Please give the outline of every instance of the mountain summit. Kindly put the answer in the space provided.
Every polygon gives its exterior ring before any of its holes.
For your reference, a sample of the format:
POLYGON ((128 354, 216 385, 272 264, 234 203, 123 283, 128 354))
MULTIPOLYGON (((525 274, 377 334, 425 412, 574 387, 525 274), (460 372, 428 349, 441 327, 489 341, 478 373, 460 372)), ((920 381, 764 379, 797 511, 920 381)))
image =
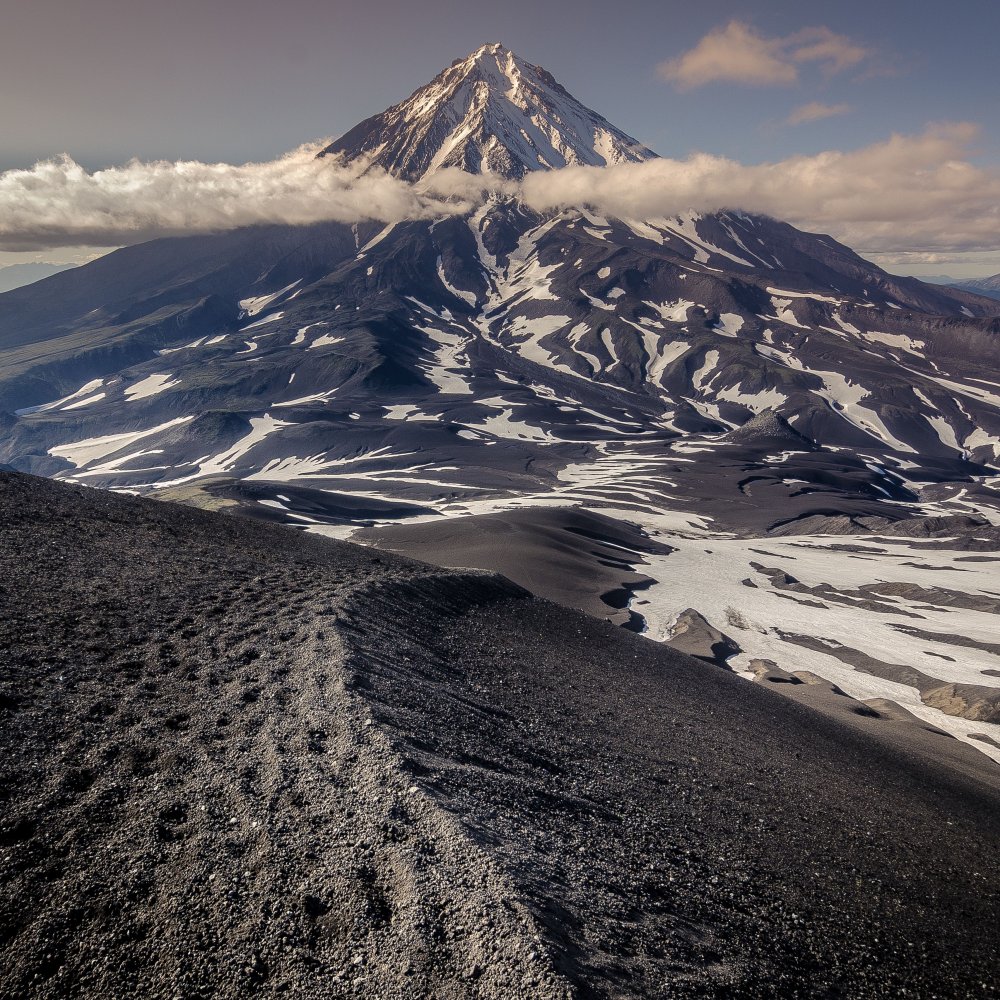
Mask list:
POLYGON ((574 98, 543 68, 526 62, 500 43, 491 43, 460 59, 404 101, 364 121, 327 147, 321 155, 340 154, 351 160, 365 155, 394 175, 413 180, 443 167, 456 167, 472 173, 491 173, 515 180, 534 170, 557 168, 573 164, 602 165, 651 159, 657 155, 574 98))

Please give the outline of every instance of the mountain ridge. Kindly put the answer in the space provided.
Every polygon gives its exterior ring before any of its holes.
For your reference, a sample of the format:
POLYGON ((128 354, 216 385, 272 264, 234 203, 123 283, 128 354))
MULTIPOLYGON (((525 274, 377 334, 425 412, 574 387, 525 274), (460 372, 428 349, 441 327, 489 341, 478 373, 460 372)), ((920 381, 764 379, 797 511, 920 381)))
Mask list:
POLYGON ((949 279, 950 286, 1000 300, 1000 274, 976 279, 968 279, 961 281, 956 281, 949 279))

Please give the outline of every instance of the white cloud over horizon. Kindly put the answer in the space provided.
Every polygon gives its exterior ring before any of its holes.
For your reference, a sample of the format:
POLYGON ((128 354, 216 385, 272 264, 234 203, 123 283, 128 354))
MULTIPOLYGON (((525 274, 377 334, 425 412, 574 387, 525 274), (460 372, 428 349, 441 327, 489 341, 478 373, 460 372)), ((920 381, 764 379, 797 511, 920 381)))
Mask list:
POLYGON ((690 50, 659 65, 657 74, 685 91, 716 82, 726 82, 765 86, 791 85, 797 83, 802 65, 815 64, 827 76, 835 75, 860 64, 874 53, 867 47, 824 26, 809 27, 784 37, 766 37, 744 21, 732 20, 724 26, 711 30, 690 50))
POLYGON ((826 232, 860 252, 872 254, 949 254, 1000 250, 1000 168, 976 166, 969 158, 977 127, 968 123, 945 123, 915 135, 897 135, 854 151, 832 151, 752 165, 701 152, 682 160, 665 158, 607 167, 573 167, 533 173, 517 184, 448 169, 418 184, 316 155, 319 144, 306 146, 272 162, 240 165, 133 161, 123 166, 89 173, 67 156, 45 161, 29 169, 0 172, 0 252, 33 251, 82 245, 118 246, 166 235, 210 232, 268 223, 296 224, 431 219, 470 212, 492 193, 517 197, 541 213, 583 206, 607 215, 642 219, 732 209, 773 216, 808 230, 826 232))

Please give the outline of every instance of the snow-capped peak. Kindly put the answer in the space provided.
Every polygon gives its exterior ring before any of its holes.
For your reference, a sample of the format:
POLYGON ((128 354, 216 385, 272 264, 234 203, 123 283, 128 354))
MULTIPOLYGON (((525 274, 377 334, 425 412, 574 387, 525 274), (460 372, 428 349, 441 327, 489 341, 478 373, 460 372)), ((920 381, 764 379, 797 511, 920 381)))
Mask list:
POLYGON ((364 155, 396 175, 412 180, 444 167, 457 167, 473 173, 487 172, 518 179, 530 170, 551 169, 573 164, 599 165, 648 159, 657 155, 572 97, 547 71, 518 57, 500 42, 485 44, 465 58, 456 61, 427 85, 417 90, 405 101, 359 124, 323 151, 327 154, 342 154, 349 160, 364 155))

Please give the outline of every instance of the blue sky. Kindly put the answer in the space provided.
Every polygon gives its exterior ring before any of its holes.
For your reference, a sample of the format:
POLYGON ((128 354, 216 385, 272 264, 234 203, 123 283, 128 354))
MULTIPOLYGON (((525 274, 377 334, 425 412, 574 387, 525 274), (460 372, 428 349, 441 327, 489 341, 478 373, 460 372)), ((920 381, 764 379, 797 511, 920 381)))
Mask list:
MULTIPOLYGON (((137 157, 238 162, 269 159, 312 139, 337 134, 404 97, 449 63, 487 41, 501 40, 520 55, 549 69, 578 98, 665 156, 681 158, 700 150, 750 164, 831 150, 852 150, 885 140, 891 133, 918 134, 931 122, 974 122, 981 128, 961 156, 980 168, 1000 170, 1000 104, 995 76, 1000 3, 960 0, 926 15, 902 0, 745 4, 707 0, 697 4, 642 0, 470 4, 451 0, 351 3, 293 0, 280 4, 258 0, 176 0, 171 4, 141 0, 36 0, 31 4, 10 4, 0 17, 0 170, 22 168, 64 151, 89 170, 137 157), (734 21, 744 26, 774 72, 726 79, 679 73, 675 67, 734 21)), ((976 266, 968 255, 957 263, 969 273, 1000 271, 1000 258, 978 249, 976 266)), ((932 260, 907 267, 922 273, 949 272, 948 261, 932 260)))

